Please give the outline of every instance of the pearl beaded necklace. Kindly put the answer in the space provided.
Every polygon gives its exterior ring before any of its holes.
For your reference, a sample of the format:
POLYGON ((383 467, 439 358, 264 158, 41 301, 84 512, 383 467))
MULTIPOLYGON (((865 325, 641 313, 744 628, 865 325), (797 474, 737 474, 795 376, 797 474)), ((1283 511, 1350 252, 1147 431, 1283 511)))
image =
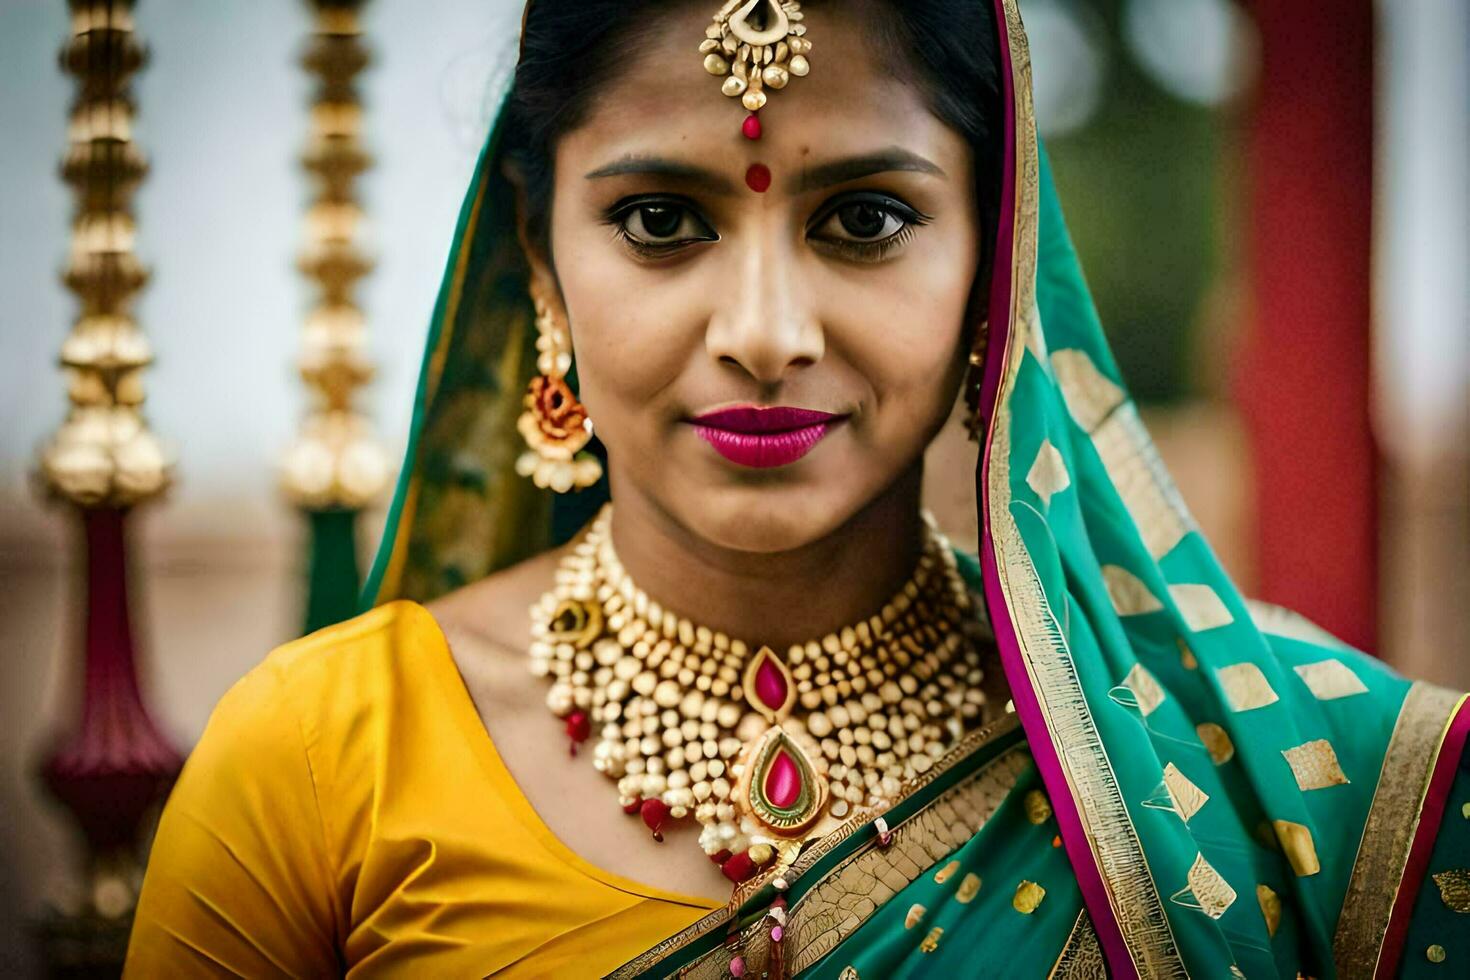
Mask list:
POLYGON ((599 730, 592 764, 617 782, 619 801, 627 813, 639 813, 658 839, 664 820, 693 816, 703 827, 700 844, 733 881, 742 881, 774 857, 793 858, 802 841, 829 831, 858 807, 884 809, 900 796, 905 782, 924 773, 982 719, 981 649, 988 636, 946 539, 925 513, 925 540, 914 576, 874 615, 817 640, 791 646, 783 658, 664 610, 630 579, 611 545, 609 503, 555 573, 554 587, 533 606, 530 670, 553 680, 546 703, 565 723, 573 748, 599 730))

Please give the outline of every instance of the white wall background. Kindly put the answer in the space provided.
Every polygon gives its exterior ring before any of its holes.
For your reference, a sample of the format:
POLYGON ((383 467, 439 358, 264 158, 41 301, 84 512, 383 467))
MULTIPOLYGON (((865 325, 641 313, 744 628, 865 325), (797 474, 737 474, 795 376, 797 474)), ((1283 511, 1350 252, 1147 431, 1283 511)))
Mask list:
MULTIPOLYGON (((139 254, 155 276, 138 301, 138 317, 159 355, 147 376, 148 416, 179 457, 177 486, 165 504, 145 512, 138 528, 137 606, 151 705, 181 747, 193 743, 213 702, 230 682, 297 627, 296 518, 274 491, 274 465, 293 432, 304 400, 290 363, 311 291, 293 267, 308 186, 296 162, 305 137, 309 78, 296 62, 311 23, 306 4, 289 0, 142 0, 136 22, 152 58, 134 86, 140 109, 135 135, 153 167, 138 195, 139 254)), ((59 702, 77 598, 68 589, 74 569, 63 516, 40 506, 28 483, 36 448, 61 420, 66 398, 54 358, 74 314, 74 302, 58 281, 68 245, 69 190, 56 177, 73 83, 57 69, 57 52, 69 25, 62 0, 0 0, 0 640, 0 976, 29 975, 33 966, 23 923, 47 899, 66 901, 73 848, 66 822, 40 797, 30 776, 47 730, 70 706, 59 702)), ((381 377, 364 400, 394 454, 404 443, 421 345, 461 200, 499 87, 513 64, 520 9, 518 0, 375 0, 365 12, 365 29, 377 58, 362 78, 368 143, 378 164, 361 182, 378 267, 361 290, 381 377)))
MULTIPOLYGON (((296 161, 306 132, 307 75, 295 63, 310 21, 304 4, 282 0, 224 3, 146 0, 136 14, 153 58, 134 86, 141 108, 135 135, 153 167, 137 197, 140 255, 155 273, 139 300, 139 318, 160 354, 148 376, 149 418, 180 455, 179 488, 170 502, 169 533, 214 535, 216 507, 223 497, 236 503, 239 520, 264 525, 290 516, 272 505, 271 466, 293 430, 302 401, 289 361, 310 290, 292 266, 307 187, 296 161)), ((378 58, 363 78, 369 144, 379 162, 361 183, 379 267, 362 290, 382 376, 368 400, 390 440, 403 435, 423 330, 467 178, 486 127, 491 79, 504 75, 515 49, 518 6, 509 0, 381 0, 368 6, 366 28, 378 58)), ((64 406, 62 378, 49 369, 75 306, 56 278, 65 255, 70 193, 56 178, 72 84, 56 68, 56 50, 66 28, 63 3, 5 0, 0 5, 0 124, 7 135, 0 153, 0 416, 0 484, 7 520, 25 522, 31 499, 23 484, 35 447, 58 422, 64 406)))

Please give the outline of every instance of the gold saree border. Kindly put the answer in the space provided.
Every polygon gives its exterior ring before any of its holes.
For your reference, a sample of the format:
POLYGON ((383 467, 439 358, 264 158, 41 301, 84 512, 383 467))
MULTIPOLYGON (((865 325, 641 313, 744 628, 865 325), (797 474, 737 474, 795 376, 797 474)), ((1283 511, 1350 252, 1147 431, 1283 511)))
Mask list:
POLYGON ((1458 693, 1423 682, 1413 683, 1401 707, 1382 765, 1334 936, 1334 955, 1341 980, 1366 980, 1376 974, 1389 919, 1398 901, 1401 882, 1424 805, 1426 791, 1436 767, 1445 734, 1462 697, 1458 693))
POLYGON ((1085 908, 1079 914, 1063 950, 1048 976, 1048 980, 1104 980, 1108 977, 1105 957, 1088 913, 1085 908))
MULTIPOLYGON (((953 809, 956 800, 983 796, 995 787, 998 773, 1003 773, 1013 787, 1021 769, 1032 761, 1027 743, 1021 739, 891 829, 898 849, 918 832, 924 832, 924 817, 942 807, 953 809)), ((726 930, 737 910, 776 875, 770 871, 740 886, 727 907, 715 910, 607 975, 608 980, 629 980, 655 967, 660 961, 715 930, 726 930)), ((952 769, 972 753, 1020 728, 1018 719, 1010 713, 972 732, 929 772, 906 784, 900 802, 952 769)), ((854 815, 806 850, 784 875, 793 882, 843 842, 868 825, 880 812, 866 809, 854 815)), ((855 851, 836 869, 794 903, 789 910, 789 930, 795 936, 806 913, 800 912, 810 898, 877 846, 875 842, 855 851)), ((726 963, 723 945, 675 972, 680 977, 726 977, 726 963)), ((769 936, 762 916, 742 930, 747 964, 752 967, 765 960, 753 955, 760 936, 769 936)), ((838 935, 828 951, 866 920, 865 916, 838 935)), ((911 883, 929 870, 925 865, 905 883, 911 883)), ((994 805, 983 813, 982 825, 994 811, 994 805)), ((850 878, 839 887, 849 888, 850 878)))
POLYGON ((1180 980, 1188 976, 1162 902, 1067 647, 1011 512, 1010 401, 1027 347, 1028 331, 1041 329, 1035 298, 1039 235, 1040 165, 1031 88, 1031 66, 1016 0, 1005 0, 1016 115, 1015 178, 1015 245, 1013 249, 1010 327, 996 401, 995 420, 989 454, 988 515, 1000 587, 1010 614, 1028 678, 1046 720, 1048 732, 1106 892, 1112 914, 1139 975, 1180 980))

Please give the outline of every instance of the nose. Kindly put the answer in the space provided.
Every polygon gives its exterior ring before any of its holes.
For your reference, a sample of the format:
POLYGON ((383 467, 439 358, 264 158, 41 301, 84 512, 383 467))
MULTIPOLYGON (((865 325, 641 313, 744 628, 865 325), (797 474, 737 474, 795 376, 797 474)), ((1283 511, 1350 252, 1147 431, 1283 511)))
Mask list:
POLYGON ((769 386, 785 379, 793 369, 810 366, 821 360, 825 349, 824 336, 812 297, 801 288, 797 257, 780 240, 779 232, 772 228, 751 240, 735 257, 729 280, 734 287, 726 292, 727 301, 719 305, 712 314, 706 334, 706 351, 720 363, 740 368, 758 383, 769 386))

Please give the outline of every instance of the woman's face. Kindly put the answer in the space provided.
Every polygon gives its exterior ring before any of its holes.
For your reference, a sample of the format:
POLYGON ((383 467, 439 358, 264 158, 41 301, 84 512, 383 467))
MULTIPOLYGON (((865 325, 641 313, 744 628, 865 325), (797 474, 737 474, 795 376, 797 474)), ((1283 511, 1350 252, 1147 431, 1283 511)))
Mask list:
POLYGON ((743 551, 774 552, 800 547, 834 531, 916 467, 953 405, 966 363, 965 320, 980 251, 972 154, 966 142, 931 113, 922 93, 881 57, 858 16, 837 4, 808 10, 811 74, 774 93, 760 114, 763 136, 752 141, 740 133, 745 112, 703 68, 698 52, 712 3, 672 7, 604 82, 585 122, 558 143, 550 231, 555 278, 537 262, 538 287, 560 301, 572 334, 581 396, 608 451, 614 499, 637 493, 688 531, 714 545, 743 551), (769 170, 769 188, 753 190, 747 175, 756 164, 769 170))

